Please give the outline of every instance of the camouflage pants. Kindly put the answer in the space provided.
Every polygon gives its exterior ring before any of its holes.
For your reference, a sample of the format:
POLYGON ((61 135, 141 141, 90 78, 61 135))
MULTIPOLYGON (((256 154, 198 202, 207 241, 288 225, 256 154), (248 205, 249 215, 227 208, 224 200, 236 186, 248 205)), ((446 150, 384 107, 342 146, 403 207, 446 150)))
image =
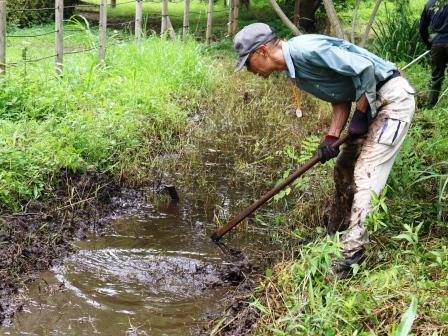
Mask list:
POLYGON ((334 169, 335 191, 331 204, 328 221, 328 233, 333 234, 337 231, 342 231, 343 256, 350 263, 357 263, 362 256, 365 246, 368 241, 368 233, 364 224, 368 213, 371 209, 371 190, 379 194, 384 187, 395 159, 409 128, 415 108, 415 92, 404 77, 397 77, 390 80, 378 91, 376 103, 379 111, 372 123, 366 136, 349 142, 345 144, 338 158, 334 169))

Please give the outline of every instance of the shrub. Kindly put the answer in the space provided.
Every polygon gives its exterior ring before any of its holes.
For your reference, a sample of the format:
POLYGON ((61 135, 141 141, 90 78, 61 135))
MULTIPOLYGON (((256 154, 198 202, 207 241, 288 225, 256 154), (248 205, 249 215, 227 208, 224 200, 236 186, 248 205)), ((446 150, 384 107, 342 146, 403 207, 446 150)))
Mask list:
POLYGON ((409 2, 405 0, 399 0, 395 5, 394 10, 390 10, 385 3, 386 9, 384 18, 376 23, 373 29, 375 35, 375 39, 372 46, 375 53, 387 59, 395 62, 402 61, 409 62, 425 51, 425 47, 419 36, 419 19, 414 17, 409 2))
MULTIPOLYGON (((7 6, 8 12, 7 16, 8 24, 23 27, 41 23, 50 22, 54 17, 54 10, 52 9, 37 11, 22 11, 22 9, 54 8, 55 4, 55 0, 16 0, 12 1, 8 1, 7 6)), ((65 0, 63 5, 68 6, 74 5, 80 1, 78 0, 65 0)), ((74 8, 67 8, 64 14, 66 18, 70 16, 74 13, 74 8)))

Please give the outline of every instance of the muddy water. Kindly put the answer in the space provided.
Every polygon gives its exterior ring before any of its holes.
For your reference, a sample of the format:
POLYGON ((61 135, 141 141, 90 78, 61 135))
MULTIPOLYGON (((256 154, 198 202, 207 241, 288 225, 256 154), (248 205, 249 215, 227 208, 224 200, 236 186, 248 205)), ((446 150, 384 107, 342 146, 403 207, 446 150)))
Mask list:
MULTIPOLYGON (((212 220, 214 215, 226 217, 230 211, 235 211, 231 205, 245 195, 227 192, 218 191, 221 206, 217 207, 201 200, 201 196, 186 192, 178 205, 164 201, 161 206, 154 206, 147 202, 137 205, 131 203, 127 210, 128 215, 114 219, 110 233, 99 237, 93 236, 76 244, 77 253, 65 260, 63 264, 42 275, 41 280, 31 285, 24 294, 27 298, 23 311, 17 314, 12 325, 0 329, 2 335, 188 335, 197 333, 221 307, 231 285, 241 280, 242 272, 248 272, 246 260, 231 258, 210 241, 209 235, 215 227, 212 220)), ((265 244, 263 234, 248 232, 226 238, 227 245, 243 250, 249 259, 265 244)), ((126 205, 126 196, 119 201, 126 205)))

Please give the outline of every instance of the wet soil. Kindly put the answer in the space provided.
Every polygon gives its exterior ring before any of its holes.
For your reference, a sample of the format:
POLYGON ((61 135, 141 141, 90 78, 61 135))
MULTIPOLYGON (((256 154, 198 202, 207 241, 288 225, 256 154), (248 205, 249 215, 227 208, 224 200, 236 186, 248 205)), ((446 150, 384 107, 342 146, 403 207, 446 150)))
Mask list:
POLYGON ((63 171, 58 195, 45 203, 37 202, 28 205, 25 213, 5 216, 0 249, 7 258, 2 259, 1 298, 1 318, 4 325, 3 334, 18 334, 41 335, 55 332, 62 335, 121 334, 179 335, 208 333, 214 319, 219 318, 227 306, 226 314, 239 315, 220 332, 229 335, 244 335, 256 319, 256 312, 240 301, 255 285, 254 278, 261 272, 259 256, 256 251, 264 238, 257 233, 230 236, 227 240, 229 246, 211 243, 209 236, 213 229, 210 225, 211 205, 197 202, 200 197, 194 197, 194 203, 184 200, 179 203, 171 201, 161 185, 136 189, 122 188, 109 177, 90 172, 81 175, 63 171), (238 248, 246 249, 243 254, 238 248), (255 314, 252 318, 245 313, 255 314))
POLYGON ((80 174, 67 171, 62 171, 55 196, 45 201, 36 201, 28 203, 24 208, 24 212, 20 213, 2 216, 0 224, 0 285, 0 324, 9 321, 17 310, 21 309, 23 302, 17 295, 20 287, 36 278, 38 271, 46 270, 69 253, 72 249, 70 244, 73 239, 79 239, 84 237, 88 231, 100 232, 106 225, 105 217, 111 210, 110 198, 119 192, 118 184, 110 177, 91 171, 80 174))

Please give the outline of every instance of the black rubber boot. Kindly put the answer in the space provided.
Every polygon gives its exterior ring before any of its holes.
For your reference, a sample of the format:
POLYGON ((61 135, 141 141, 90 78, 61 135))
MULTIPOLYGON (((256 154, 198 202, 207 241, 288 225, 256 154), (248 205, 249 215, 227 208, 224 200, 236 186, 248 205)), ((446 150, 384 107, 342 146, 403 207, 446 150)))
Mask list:
POLYGON ((338 279, 343 279, 347 278, 351 276, 353 271, 352 265, 362 263, 365 258, 364 251, 365 250, 361 250, 357 252, 356 252, 354 256, 351 258, 346 258, 343 260, 336 263, 332 266, 332 270, 335 275, 338 279))
POLYGON ((430 85, 428 99, 427 108, 432 108, 437 104, 441 89, 443 78, 440 79, 436 81, 430 81, 430 85))

